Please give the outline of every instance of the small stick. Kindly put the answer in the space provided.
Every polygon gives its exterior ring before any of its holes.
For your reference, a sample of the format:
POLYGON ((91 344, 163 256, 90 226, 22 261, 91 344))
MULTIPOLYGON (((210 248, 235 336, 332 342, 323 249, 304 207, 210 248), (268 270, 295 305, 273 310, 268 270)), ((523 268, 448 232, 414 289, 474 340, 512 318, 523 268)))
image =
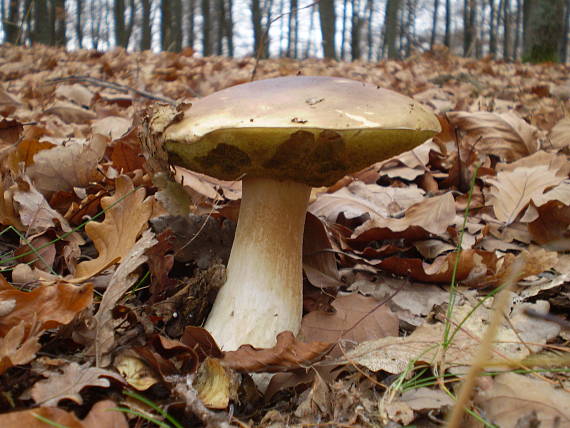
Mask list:
MULTIPOLYGON (((122 93, 134 93, 140 96, 172 105, 176 105, 176 101, 166 97, 155 95, 146 91, 140 90, 124 85, 99 79, 94 77, 82 75, 72 75, 64 77, 51 79, 47 80, 47 84, 52 84, 69 81, 78 82, 85 82, 97 86, 112 89, 122 93)), ((190 90, 193 96, 199 96, 190 90)))

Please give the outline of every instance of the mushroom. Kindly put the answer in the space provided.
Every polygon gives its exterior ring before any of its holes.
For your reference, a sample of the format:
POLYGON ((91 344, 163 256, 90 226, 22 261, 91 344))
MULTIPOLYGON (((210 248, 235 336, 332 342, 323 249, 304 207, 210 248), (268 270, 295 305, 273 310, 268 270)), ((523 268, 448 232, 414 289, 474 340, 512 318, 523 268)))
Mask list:
POLYGON ((205 325, 222 349, 233 350, 246 343, 261 348, 275 345, 277 333, 288 330, 298 334, 302 315, 302 244, 304 224, 311 187, 330 185, 345 175, 413 148, 440 131, 440 124, 434 115, 412 99, 374 85, 342 78, 297 76, 262 80, 230 87, 193 102, 192 106, 169 124, 157 119, 165 126, 153 150, 162 152, 170 163, 225 180, 243 179, 243 193, 236 233, 227 268, 227 280, 220 290, 205 325))

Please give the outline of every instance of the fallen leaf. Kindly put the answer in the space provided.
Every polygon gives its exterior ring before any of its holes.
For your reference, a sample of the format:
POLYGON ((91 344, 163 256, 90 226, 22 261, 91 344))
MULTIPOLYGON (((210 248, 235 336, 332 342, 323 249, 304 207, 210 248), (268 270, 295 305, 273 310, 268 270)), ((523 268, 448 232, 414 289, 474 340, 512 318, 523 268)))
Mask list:
POLYGON ((570 117, 565 117, 558 122, 552 129, 550 133, 549 138, 550 142, 554 149, 561 150, 567 150, 570 146, 570 117))
POLYGON ((208 357, 201 364, 197 372, 193 382, 193 386, 196 390, 198 396, 205 406, 211 409, 224 409, 228 407, 230 400, 234 401, 238 399, 237 390, 239 386, 234 373, 217 359, 208 357))
POLYGON ((27 320, 23 320, 18 324, 11 328, 0 340, 0 374, 4 373, 9 368, 18 365, 26 364, 30 362, 35 358, 36 354, 41 348, 39 341, 42 330, 35 321, 35 317, 33 315, 32 318, 27 320))
POLYGON ((117 410, 117 404, 110 400, 104 400, 96 403, 91 409, 87 416, 82 421, 84 428, 99 428, 103 427, 108 428, 128 428, 128 424, 126 416, 121 412, 117 410))
POLYGON ((81 107, 73 103, 65 101, 56 101, 52 106, 45 110, 45 114, 55 114, 65 122, 68 123, 83 123, 87 121, 92 120, 96 118, 96 113, 90 110, 81 107))
POLYGON ((101 222, 90 222, 85 227, 85 231, 92 240, 99 254, 96 259, 83 262, 78 265, 74 275, 73 282, 82 282, 112 265, 121 261, 129 252, 135 244, 137 238, 146 226, 152 211, 152 198, 145 198, 146 192, 144 188, 135 189, 130 179, 126 176, 121 176, 116 179, 115 188, 115 195, 101 199, 101 207, 105 212, 105 220, 101 222))
POLYGON ((474 400, 486 415, 486 419, 497 426, 504 427, 539 426, 550 427, 570 427, 570 392, 560 389, 545 381, 514 373, 504 373, 495 377, 490 386, 483 388, 478 388, 474 400))
POLYGON ((299 335, 305 342, 323 341, 331 343, 345 342, 350 343, 359 343, 375 338, 398 335, 398 319, 386 305, 371 297, 367 297, 354 293, 336 297, 332 305, 336 312, 328 313, 318 310, 310 312, 303 317, 299 335))
POLYGON ((91 125, 93 134, 99 134, 109 138, 112 141, 116 140, 123 136, 128 131, 132 124, 132 120, 127 119, 123 117, 117 116, 107 116, 107 117, 93 121, 91 125))
POLYGON ((94 96, 94 95, 88 88, 78 83, 70 85, 60 85, 56 88, 55 93, 56 96, 60 97, 72 102, 79 106, 84 107, 89 107, 94 96))
POLYGON ((250 372, 277 372, 296 369, 307 365, 323 356, 326 351, 330 349, 331 343, 320 342, 304 343, 297 340, 291 332, 286 331, 277 334, 277 343, 273 348, 259 349, 249 345, 242 345, 235 351, 225 352, 222 361, 224 365, 237 371, 250 372))
POLYGON ((53 423, 57 423, 66 428, 86 428, 76 416, 72 413, 56 407, 41 407, 8 413, 0 414, 0 425, 4 428, 19 428, 23 426, 30 428, 46 428, 47 424, 39 419, 38 416, 46 419, 53 423))
POLYGON ((58 191, 71 190, 75 187, 84 187, 98 178, 99 174, 97 170, 98 164, 104 154, 107 143, 107 138, 96 134, 89 140, 76 140, 68 141, 63 145, 40 151, 33 156, 34 164, 27 169, 27 173, 39 190, 43 193, 58 191))
POLYGON ((447 113, 447 117, 454 126, 465 132, 468 140, 461 143, 472 145, 479 154, 495 155, 507 162, 510 162, 533 153, 537 151, 539 147, 536 128, 530 125, 513 112, 509 112, 500 114, 487 112, 478 112, 472 113, 459 111, 447 113))
POLYGON ((540 197, 546 190, 559 184, 563 181, 563 177, 558 176, 548 165, 541 165, 531 168, 523 167, 510 171, 499 172, 496 178, 488 178, 487 182, 491 184, 492 188, 487 192, 487 198, 488 204, 492 206, 496 217, 500 221, 506 224, 510 224, 514 222, 522 211, 528 206, 529 202, 535 198, 540 197))
POLYGON ((40 405, 47 406, 57 405, 60 400, 67 399, 71 400, 79 404, 83 404, 83 399, 80 394, 81 390, 87 387, 97 387, 108 388, 111 384, 109 379, 114 379, 120 383, 124 383, 123 378, 116 373, 106 370, 94 367, 89 367, 89 363, 82 365, 72 362, 64 367, 61 373, 57 372, 50 372, 47 379, 36 382, 31 389, 31 396, 36 403, 40 405))
POLYGON ((8 312, 3 314, 0 318, 0 337, 5 336, 10 329, 19 324, 22 320, 27 321, 35 318, 43 330, 53 328, 70 323, 76 315, 92 303, 93 291, 93 284, 76 285, 61 281, 53 285, 42 285, 29 292, 21 291, 11 286, 4 278, 0 276, 0 302, 14 302, 13 308, 8 312))

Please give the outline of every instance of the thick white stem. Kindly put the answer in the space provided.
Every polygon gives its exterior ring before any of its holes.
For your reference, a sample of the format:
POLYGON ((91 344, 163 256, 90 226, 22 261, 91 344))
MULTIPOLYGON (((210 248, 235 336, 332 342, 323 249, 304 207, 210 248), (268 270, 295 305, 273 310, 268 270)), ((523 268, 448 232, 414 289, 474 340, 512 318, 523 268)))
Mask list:
POLYGON ((219 292, 205 326, 222 349, 228 351, 236 349, 243 344, 250 344, 256 347, 272 347, 276 342, 276 335, 282 331, 289 330, 296 334, 300 327, 302 312, 302 243, 305 217, 311 187, 296 182, 257 178, 243 180, 243 192, 236 232, 227 269, 227 281, 219 292))

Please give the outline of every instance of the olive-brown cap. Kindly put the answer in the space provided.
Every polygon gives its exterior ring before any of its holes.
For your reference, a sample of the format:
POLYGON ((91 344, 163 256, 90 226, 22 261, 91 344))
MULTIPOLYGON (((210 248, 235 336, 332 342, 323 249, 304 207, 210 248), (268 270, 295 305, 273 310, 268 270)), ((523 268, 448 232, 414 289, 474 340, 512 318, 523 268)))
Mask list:
POLYGON ((410 98, 374 85, 342 78, 294 76, 262 80, 231 87, 195 101, 185 112, 183 119, 167 127, 162 136, 163 145, 172 163, 225 180, 233 180, 243 176, 288 179, 314 186, 330 185, 343 176, 413 148, 440 131, 440 125, 435 115, 410 98))

